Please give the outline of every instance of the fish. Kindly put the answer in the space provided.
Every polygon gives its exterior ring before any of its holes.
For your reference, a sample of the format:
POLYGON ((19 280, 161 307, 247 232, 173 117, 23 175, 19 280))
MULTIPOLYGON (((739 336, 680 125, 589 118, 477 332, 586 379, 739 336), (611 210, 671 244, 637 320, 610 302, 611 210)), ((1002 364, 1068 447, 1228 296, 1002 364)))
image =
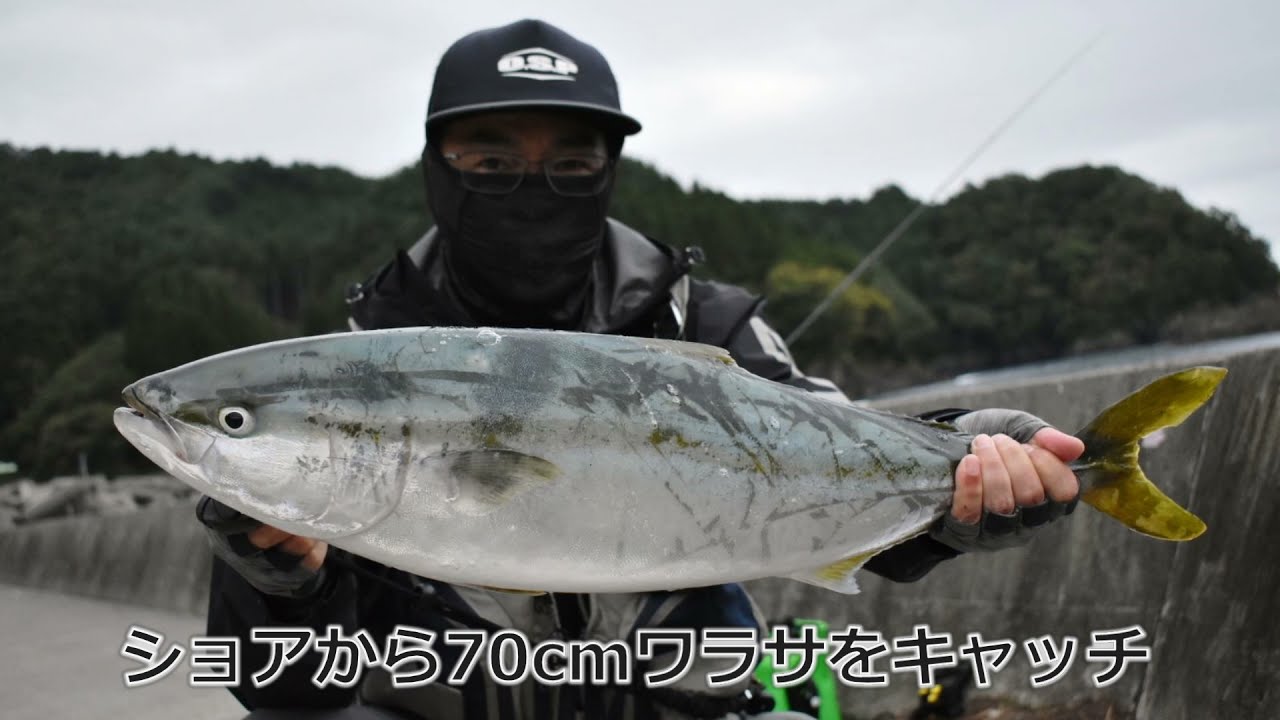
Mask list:
MULTIPOLYGON (((126 388, 113 420, 121 434, 156 465, 196 489, 257 520, 420 576, 457 584, 532 592, 649 592, 784 576, 846 594, 857 591, 856 572, 874 554, 925 532, 949 508, 955 469, 974 439, 952 425, 901 416, 817 395, 748 373, 722 348, 678 341, 545 330, 417 327, 345 333, 281 340, 222 353, 138 380, 126 388)), ((1167 540, 1192 540, 1206 525, 1151 484, 1137 464, 1140 438, 1184 420, 1210 398, 1227 371, 1197 366, 1160 378, 1107 409, 1079 433, 1087 451, 1070 466, 1081 482, 1081 500, 1140 533, 1167 540)))

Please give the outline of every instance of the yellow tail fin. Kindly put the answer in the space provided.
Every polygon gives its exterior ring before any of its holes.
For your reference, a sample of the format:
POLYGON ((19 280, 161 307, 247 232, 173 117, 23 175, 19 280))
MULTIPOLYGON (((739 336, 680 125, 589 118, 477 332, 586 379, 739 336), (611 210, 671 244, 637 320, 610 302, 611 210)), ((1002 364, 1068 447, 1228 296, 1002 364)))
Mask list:
POLYGON ((1192 539, 1205 532, 1206 526, 1200 519, 1163 494, 1144 474, 1138 463, 1139 440, 1159 429, 1178 425, 1211 397, 1227 371, 1216 367, 1195 367, 1160 378, 1108 408, 1077 435, 1087 446, 1084 455, 1071 465, 1082 483, 1082 501, 1137 531, 1156 538, 1179 541, 1192 539))

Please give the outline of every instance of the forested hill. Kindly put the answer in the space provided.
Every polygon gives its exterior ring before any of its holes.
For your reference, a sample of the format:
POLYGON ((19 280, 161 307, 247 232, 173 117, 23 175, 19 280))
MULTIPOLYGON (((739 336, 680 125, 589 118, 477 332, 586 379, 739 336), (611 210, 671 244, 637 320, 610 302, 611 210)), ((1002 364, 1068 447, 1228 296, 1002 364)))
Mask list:
MULTIPOLYGON (((416 166, 374 181, 334 168, 274 166, 264 161, 223 162, 162 151, 136 157, 0 147, 0 340, 0 460, 17 460, 25 472, 43 475, 73 469, 77 451, 88 450, 92 469, 112 471, 137 461, 110 426, 120 387, 142 375, 214 352, 272 338, 328 331, 343 326, 343 289, 371 273, 429 226, 416 166)), ((1271 329, 1280 323, 1280 274, 1262 242, 1228 214, 1192 208, 1176 193, 1109 166, 1057 170, 1038 180, 1013 175, 966 189, 941 206, 931 209, 863 283, 850 290, 795 348, 802 363, 843 379, 852 395, 968 369, 1056 356, 1086 348, 1147 342, 1209 326, 1220 332, 1271 329)), ((698 273, 743 284, 770 296, 769 317, 785 334, 917 201, 890 185, 864 200, 742 202, 705 188, 685 189, 649 166, 627 160, 620 173, 613 215, 669 245, 702 245, 708 260, 698 273)))

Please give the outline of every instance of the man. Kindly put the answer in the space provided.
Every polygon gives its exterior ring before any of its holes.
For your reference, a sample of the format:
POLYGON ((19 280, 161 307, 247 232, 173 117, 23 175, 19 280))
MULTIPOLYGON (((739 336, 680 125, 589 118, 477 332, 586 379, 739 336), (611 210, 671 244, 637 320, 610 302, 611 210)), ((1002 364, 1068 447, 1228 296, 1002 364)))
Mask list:
MULTIPOLYGON (((762 376, 843 400, 835 386, 799 372, 780 338, 757 314, 761 301, 740 288, 688 278, 696 253, 675 251, 606 216, 623 139, 641 130, 639 123, 621 111, 614 77, 601 53, 547 23, 528 20, 466 36, 449 48, 439 64, 429 106, 422 158, 428 201, 437 225, 350 296, 352 329, 431 325, 529 327, 683 339, 726 347, 742 367, 762 376)), ((649 594, 531 596, 452 586, 387 568, 328 548, 325 543, 265 527, 209 500, 199 510, 216 552, 209 621, 209 634, 239 636, 246 667, 264 667, 268 661, 267 646, 249 642, 253 627, 302 625, 322 632, 330 623, 369 631, 379 648, 397 623, 439 631, 450 627, 518 628, 535 644, 547 638, 629 640, 638 627, 759 627, 761 619, 741 586, 731 585, 649 594)), ((1070 510, 1078 491, 1075 479, 1064 464, 1082 451, 1080 443, 1022 412, 987 410, 936 414, 979 436, 957 471, 953 512, 930 533, 880 553, 866 567, 894 580, 912 581, 961 551, 990 549, 1024 543, 1034 529, 1070 510)), ((342 707, 358 701, 424 718, 716 717, 764 709, 747 684, 715 689, 703 686, 706 667, 698 666, 674 686, 617 688, 497 684, 479 670, 460 688, 440 681, 417 689, 392 688, 387 672, 371 668, 359 688, 317 688, 309 682, 319 658, 312 654, 287 667, 276 681, 259 689, 246 685, 232 690, 248 707, 342 707)), ((448 666, 457 659, 438 646, 448 666)))

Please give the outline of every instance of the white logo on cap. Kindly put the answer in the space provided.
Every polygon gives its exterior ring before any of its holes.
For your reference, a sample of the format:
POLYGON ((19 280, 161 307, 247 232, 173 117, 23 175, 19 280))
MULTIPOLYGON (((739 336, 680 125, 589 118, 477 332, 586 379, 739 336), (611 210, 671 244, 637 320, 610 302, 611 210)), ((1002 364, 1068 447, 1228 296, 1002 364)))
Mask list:
POLYGON ((503 77, 520 77, 541 80, 562 80, 573 81, 579 67, 574 61, 558 53, 543 48, 535 47, 511 52, 498 59, 497 68, 503 77))

